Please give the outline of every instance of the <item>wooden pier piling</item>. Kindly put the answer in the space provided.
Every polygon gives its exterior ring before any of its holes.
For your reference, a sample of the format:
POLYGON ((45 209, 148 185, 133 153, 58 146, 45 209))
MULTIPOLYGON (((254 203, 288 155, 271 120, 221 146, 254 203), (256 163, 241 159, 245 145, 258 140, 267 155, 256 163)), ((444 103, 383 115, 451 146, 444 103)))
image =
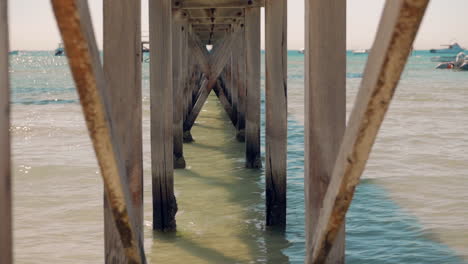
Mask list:
MULTIPOLYGON (((305 86, 305 173, 304 178, 305 184, 306 224, 306 249, 310 249, 313 236, 318 228, 318 220, 323 201, 325 195, 345 129, 346 115, 346 0, 318 0, 316 1, 306 1, 305 86)), ((329 257, 325 263, 344 263, 345 233, 343 225, 337 236, 329 257)))
POLYGON ((9 51, 8 8, 7 0, 0 0, 0 147, 0 217, 1 221, 0 228, 0 263, 9 264, 13 264, 12 223, 12 195, 11 162, 10 157, 11 153, 10 146, 10 105, 9 70, 9 60, 8 55, 9 51))
POLYGON ((151 110, 151 133, 152 177, 153 207, 153 228, 156 230, 167 231, 173 231, 176 227, 175 215, 177 211, 177 205, 174 193, 173 152, 173 108, 172 41, 172 15, 171 0, 151 0, 149 3, 149 23, 150 45, 152 50, 157 52, 150 52, 150 88, 151 110))
MULTIPOLYGON (((190 132, 210 93, 214 90, 237 131, 237 139, 245 142, 246 168, 262 168, 260 133, 261 96, 260 83, 260 8, 265 7, 265 44, 266 198, 266 225, 285 228, 286 222, 287 133, 287 0, 149 0, 150 48, 151 152, 153 219, 153 229, 161 231, 175 231, 177 204, 174 192, 174 168, 185 168, 183 144, 192 140, 190 132), (205 45, 214 45, 209 53, 205 45)), ((305 0, 306 29, 305 72, 305 158, 306 251, 305 264, 345 263, 345 218, 379 130, 394 94, 428 4, 430 0, 387 0, 352 113, 346 127, 346 0, 305 0)), ((102 67, 87 0, 50 0, 64 45, 104 184, 105 263, 146 263, 143 242, 143 188, 141 64, 142 58, 141 25, 141 0, 104 0, 104 63, 102 67)), ((0 1, 0 263, 13 264, 11 170, 9 59, 7 0, 0 1)))
POLYGON ((270 226, 280 226, 284 227, 286 224, 286 202, 287 134, 287 27, 287 0, 265 0, 265 63, 266 75, 265 98, 266 127, 265 131, 266 139, 266 166, 265 170, 266 186, 266 224, 270 226))
POLYGON ((260 66, 261 62, 260 45, 260 8, 245 8, 245 19, 246 71, 246 110, 245 114, 246 124, 245 134, 246 154, 246 168, 261 168, 262 164, 260 148, 260 66))
MULTIPOLYGON (((119 142, 122 157, 125 162, 127 181, 130 191, 136 228, 135 232, 141 237, 143 236, 143 168, 142 145, 142 120, 141 59, 142 54, 141 45, 141 5, 140 0, 131 1, 119 0, 105 0, 103 4, 103 26, 104 40, 103 44, 104 72, 107 81, 110 88, 109 99, 112 111, 110 115, 115 122, 116 137, 119 142)), ((112 212, 108 202, 105 197, 104 206, 105 236, 105 263, 127 263, 128 261, 124 253, 117 230, 113 223, 112 212)))
POLYGON ((235 67, 237 68, 237 76, 235 84, 237 87, 238 94, 237 117, 236 127, 237 131, 236 137, 239 142, 245 142, 245 123, 246 101, 247 92, 246 89, 246 72, 245 43, 245 26, 242 22, 241 27, 239 34, 240 34, 239 40, 236 45, 238 47, 236 51, 235 67))
POLYGON ((175 169, 185 168, 186 164, 183 154, 183 106, 184 74, 184 57, 183 57, 185 26, 173 18, 172 31, 172 65, 173 87, 173 141, 174 145, 173 150, 174 155, 173 160, 175 169))

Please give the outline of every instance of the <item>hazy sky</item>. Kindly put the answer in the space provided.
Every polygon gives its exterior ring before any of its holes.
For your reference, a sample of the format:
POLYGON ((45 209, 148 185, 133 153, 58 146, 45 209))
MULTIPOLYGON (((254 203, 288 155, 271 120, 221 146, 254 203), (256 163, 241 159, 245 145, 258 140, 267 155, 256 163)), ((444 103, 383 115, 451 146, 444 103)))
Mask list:
MULTIPOLYGON (((60 39, 49 0, 10 0, 9 12, 10 20, 11 49, 30 50, 50 50, 55 48, 60 39)), ((458 41, 463 47, 468 47, 468 34, 465 34, 468 22, 462 19, 468 15, 468 0, 432 0, 415 43, 415 49, 427 49, 436 47, 454 40, 458 41)), ((347 0, 347 41, 348 49, 369 48, 373 40, 385 0, 347 0)), ((304 0, 288 0, 288 43, 289 49, 299 49, 304 47, 304 0)), ((102 0, 89 0, 98 41, 102 47, 102 0)), ((148 0, 142 0, 142 20, 143 30, 147 30, 148 24, 148 0)))

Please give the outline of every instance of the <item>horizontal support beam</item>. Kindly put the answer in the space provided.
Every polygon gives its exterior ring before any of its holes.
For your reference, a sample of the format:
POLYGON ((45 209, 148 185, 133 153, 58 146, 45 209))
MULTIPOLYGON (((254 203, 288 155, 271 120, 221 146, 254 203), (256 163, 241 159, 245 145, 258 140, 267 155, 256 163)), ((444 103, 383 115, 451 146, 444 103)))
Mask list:
POLYGON ((244 18, 243 17, 231 18, 220 18, 216 17, 210 18, 206 17, 208 18, 192 18, 188 20, 188 23, 194 25, 209 25, 216 24, 214 25, 221 24, 227 24, 242 23, 244 22, 244 18))
POLYGON ((173 0, 173 8, 186 9, 195 9, 218 8, 239 8, 260 7, 264 7, 264 0, 213 0, 209 1, 203 0, 173 0))
POLYGON ((244 9, 238 8, 220 8, 218 9, 172 9, 176 12, 181 12, 179 13, 188 12, 189 17, 194 19, 201 18, 214 18, 212 17, 221 18, 233 18, 244 17, 245 14, 244 9))

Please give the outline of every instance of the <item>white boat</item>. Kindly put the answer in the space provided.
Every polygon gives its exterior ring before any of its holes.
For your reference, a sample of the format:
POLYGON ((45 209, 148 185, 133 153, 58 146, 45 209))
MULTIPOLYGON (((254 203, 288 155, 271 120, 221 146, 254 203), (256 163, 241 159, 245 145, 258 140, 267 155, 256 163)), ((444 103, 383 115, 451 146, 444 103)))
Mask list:
POLYGON ((356 49, 358 50, 353 50, 352 53, 357 55, 364 54, 368 54, 370 50, 368 49, 356 49))
POLYGON ((304 54, 305 50, 304 48, 300 50, 297 51, 301 54, 304 54))
POLYGON ((59 43, 58 47, 55 49, 54 54, 56 56, 65 56, 65 50, 63 46, 63 43, 59 43))
POLYGON ((458 43, 454 42, 454 43, 447 45, 440 45, 448 48, 442 49, 432 49, 431 48, 430 53, 453 53, 458 54, 459 52, 463 52, 464 50, 458 43))

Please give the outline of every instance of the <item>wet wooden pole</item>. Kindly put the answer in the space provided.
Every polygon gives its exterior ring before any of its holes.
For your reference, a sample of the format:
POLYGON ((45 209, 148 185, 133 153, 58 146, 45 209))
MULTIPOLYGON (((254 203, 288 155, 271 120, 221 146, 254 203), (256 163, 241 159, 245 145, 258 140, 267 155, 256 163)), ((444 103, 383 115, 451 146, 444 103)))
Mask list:
MULTIPOLYGON (((343 138, 332 172, 329 186, 326 192, 313 239, 307 243, 306 263, 326 263, 327 258, 331 259, 336 243, 342 243, 338 238, 357 185, 363 172, 379 130, 394 94, 402 73, 429 1, 430 0, 387 0, 373 47, 369 56, 360 89, 343 138)), ((305 10, 317 10, 317 6, 310 6, 305 10)), ((306 161, 310 162, 311 156, 307 156, 306 161)), ((314 60, 320 61, 311 54, 314 60)))
POLYGON ((0 263, 9 264, 13 264, 12 223, 12 204, 11 181, 11 162, 10 157, 11 153, 10 146, 10 101, 9 76, 9 42, 7 6, 7 0, 0 0, 0 147, 0 217, 1 221, 0 230, 0 263))
POLYGON ((183 43, 184 39, 183 35, 185 30, 184 25, 178 22, 173 19, 172 30, 172 65, 173 87, 173 140, 174 146, 173 151, 174 155, 173 160, 175 169, 185 168, 186 164, 183 154, 183 90, 184 83, 183 54, 183 43))
POLYGON ((171 0, 149 0, 149 32, 151 49, 156 52, 150 52, 150 87, 151 109, 151 139, 152 173, 153 213, 153 228, 156 230, 167 231, 173 231, 176 227, 175 215, 177 211, 177 205, 174 193, 173 158, 173 98, 172 53, 172 15, 171 0))
POLYGON ((266 176, 266 224, 270 226, 278 226, 285 227, 286 223, 286 178, 287 174, 286 169, 287 163, 287 106, 287 0, 265 0, 265 58, 266 80, 265 92, 266 126, 266 176))
POLYGON ((261 61, 260 48, 260 8, 245 8, 245 25, 246 65, 247 92, 246 97, 246 111, 245 115, 246 119, 245 139, 246 149, 246 168, 261 168, 262 164, 260 148, 260 65, 261 61))
POLYGON ((89 133, 91 137, 100 168, 105 188, 106 197, 112 213, 115 226, 119 233, 122 246, 129 263, 146 263, 142 238, 138 232, 137 224, 133 212, 132 200, 127 180, 127 173, 123 156, 121 154, 121 146, 117 130, 118 125, 110 113, 114 113, 111 94, 113 91, 107 83, 100 60, 100 56, 96 42, 87 1, 81 0, 52 0, 52 5, 63 41, 71 70, 79 95, 89 133))
MULTIPOLYGON (((125 169, 132 200, 133 214, 139 236, 143 237, 143 171, 142 148, 142 107, 141 74, 141 7, 140 0, 131 1, 119 0, 105 0, 103 4, 104 38, 103 46, 104 54, 104 73, 109 86, 113 90, 109 94, 109 100, 112 110, 110 114, 114 122, 117 139, 121 147, 120 149, 122 157, 125 161, 125 169)), ((112 212, 106 197, 104 201, 105 243, 105 263, 128 263, 121 244, 118 232, 113 221, 112 212)))
MULTIPOLYGON (((313 236, 318 228, 318 219, 321 208, 344 132, 346 119, 346 0, 317 0, 313 1, 306 1, 306 17, 305 78, 305 106, 306 110, 305 127, 305 192, 306 214, 306 248, 310 249, 313 236)), ((325 263, 345 263, 345 229, 343 224, 340 230, 329 257, 325 263)))

